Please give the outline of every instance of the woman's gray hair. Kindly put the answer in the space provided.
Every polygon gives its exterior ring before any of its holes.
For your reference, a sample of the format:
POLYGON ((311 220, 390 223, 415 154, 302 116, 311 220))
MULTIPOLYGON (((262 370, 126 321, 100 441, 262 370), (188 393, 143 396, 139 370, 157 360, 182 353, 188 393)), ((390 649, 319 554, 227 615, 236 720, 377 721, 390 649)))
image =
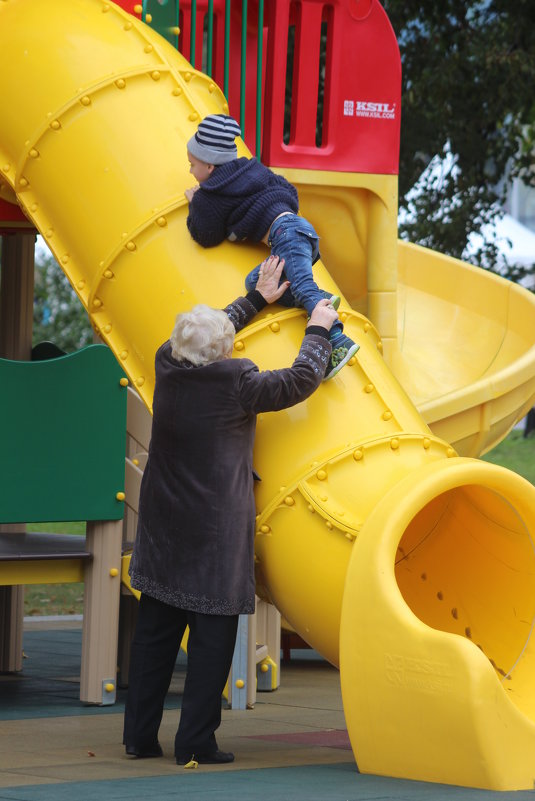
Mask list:
POLYGON ((186 360, 197 366, 203 366, 221 360, 229 354, 233 346, 235 334, 235 330, 226 313, 203 304, 198 304, 189 311, 177 315, 174 328, 170 337, 173 357, 178 361, 186 360))

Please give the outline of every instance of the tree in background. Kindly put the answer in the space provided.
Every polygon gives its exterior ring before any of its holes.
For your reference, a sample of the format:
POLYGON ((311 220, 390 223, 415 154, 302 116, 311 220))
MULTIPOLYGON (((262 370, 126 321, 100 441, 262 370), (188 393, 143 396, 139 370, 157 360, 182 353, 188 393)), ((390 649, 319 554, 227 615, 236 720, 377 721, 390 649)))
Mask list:
POLYGON ((68 280, 52 256, 39 251, 36 255, 35 276, 33 344, 49 340, 66 352, 71 352, 93 342, 92 328, 86 313, 68 280))
MULTIPOLYGON (((528 185, 535 186, 535 95, 535 2, 528 0, 382 0, 399 42, 403 73, 400 167, 400 209, 403 213, 400 234, 405 239, 460 258, 471 234, 502 214, 508 189, 513 178, 519 177, 528 185)), ((472 262, 517 280, 534 269, 527 270, 519 266, 508 268, 496 245, 490 242, 468 258, 472 262)))

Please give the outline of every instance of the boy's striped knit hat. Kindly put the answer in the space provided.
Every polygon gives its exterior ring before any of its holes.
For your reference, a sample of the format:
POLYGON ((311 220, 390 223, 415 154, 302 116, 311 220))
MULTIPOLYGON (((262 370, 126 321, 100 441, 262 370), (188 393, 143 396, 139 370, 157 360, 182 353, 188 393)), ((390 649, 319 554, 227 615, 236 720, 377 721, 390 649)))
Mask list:
POLYGON ((237 122, 230 116, 222 114, 206 116, 199 125, 196 134, 187 142, 187 149, 194 157, 208 164, 219 165, 231 161, 237 157, 237 148, 234 140, 236 136, 241 136, 241 129, 237 122))

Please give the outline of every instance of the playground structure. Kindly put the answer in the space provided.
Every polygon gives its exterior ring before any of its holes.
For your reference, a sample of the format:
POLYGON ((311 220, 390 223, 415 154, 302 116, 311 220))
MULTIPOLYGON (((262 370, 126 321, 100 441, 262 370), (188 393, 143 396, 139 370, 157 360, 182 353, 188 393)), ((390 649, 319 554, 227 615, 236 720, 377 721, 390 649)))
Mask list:
MULTIPOLYGON (((0 359, 0 432, 6 469, 0 483, 0 505, 3 523, 53 522, 79 520, 87 521, 86 536, 64 536, 52 533, 26 533, 17 529, 0 533, 0 587, 29 584, 84 582, 84 606, 80 695, 82 701, 106 705, 115 702, 122 526, 124 499, 124 463, 126 420, 126 378, 110 351, 102 345, 94 345, 73 354, 40 361, 20 361, 0 359)), ((20 642, 12 651, 23 654, 20 642)))
MULTIPOLYGON (((534 298, 518 287, 460 262, 397 241, 397 165, 400 85, 399 52, 383 8, 375 1, 272 3, 262 19, 263 3, 251 4, 261 24, 245 27, 239 52, 258 58, 246 81, 260 89, 268 113, 252 119, 250 106, 242 114, 246 142, 259 144, 263 160, 298 186, 303 213, 324 233, 317 283, 343 294, 342 314, 349 334, 362 345, 355 362, 298 408, 259 418, 255 464, 263 480, 257 491, 258 520, 256 549, 259 594, 273 602, 296 631, 341 670, 345 717, 360 771, 495 789, 531 789, 535 772, 535 657, 531 634, 535 613, 534 488, 515 475, 473 459, 499 442, 532 405, 535 394, 534 298), (295 38, 290 140, 284 143, 285 53, 289 29, 295 38), (326 82, 320 144, 316 140, 321 32, 326 30, 326 82)), ((241 293, 245 274, 265 253, 261 248, 228 244, 203 252, 187 235, 184 190, 190 184, 184 146, 205 113, 234 111, 236 81, 216 45, 228 28, 220 21, 235 4, 214 2, 214 78, 199 72, 163 38, 112 3, 95 0, 55 0, 55 15, 30 0, 7 0, 0 9, 3 46, 0 91, 4 109, 19 109, 3 121, 0 154, 1 198, 15 200, 49 244, 97 328, 149 409, 152 400, 154 351, 169 334, 175 314, 200 299, 219 307, 241 293), (75 30, 78 34, 76 51, 64 47, 75 30)), ((303 312, 271 307, 236 338, 236 355, 250 355, 263 370, 288 364, 303 334, 303 312)), ((188 4, 181 2, 184 48, 196 67, 202 57, 188 4)), ((248 90, 239 86, 240 105, 248 90)))

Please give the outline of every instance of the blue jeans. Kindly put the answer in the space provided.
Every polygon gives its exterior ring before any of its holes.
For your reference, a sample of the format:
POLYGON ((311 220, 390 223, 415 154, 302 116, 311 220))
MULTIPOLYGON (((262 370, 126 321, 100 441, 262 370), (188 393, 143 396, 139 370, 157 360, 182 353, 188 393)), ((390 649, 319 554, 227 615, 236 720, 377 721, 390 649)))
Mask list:
MULTIPOLYGON (((305 219, 293 213, 283 215, 272 224, 268 243, 271 249, 271 254, 285 260, 284 270, 281 277, 281 283, 286 280, 290 281, 290 287, 277 302, 290 307, 300 307, 305 308, 309 316, 319 301, 332 295, 317 286, 312 273, 312 265, 319 259, 319 237, 311 224, 305 219)), ((247 291, 254 289, 258 280, 260 267, 259 265, 246 276, 245 285, 247 291)), ((337 322, 331 327, 330 338, 342 331, 343 327, 341 323, 337 322)))

